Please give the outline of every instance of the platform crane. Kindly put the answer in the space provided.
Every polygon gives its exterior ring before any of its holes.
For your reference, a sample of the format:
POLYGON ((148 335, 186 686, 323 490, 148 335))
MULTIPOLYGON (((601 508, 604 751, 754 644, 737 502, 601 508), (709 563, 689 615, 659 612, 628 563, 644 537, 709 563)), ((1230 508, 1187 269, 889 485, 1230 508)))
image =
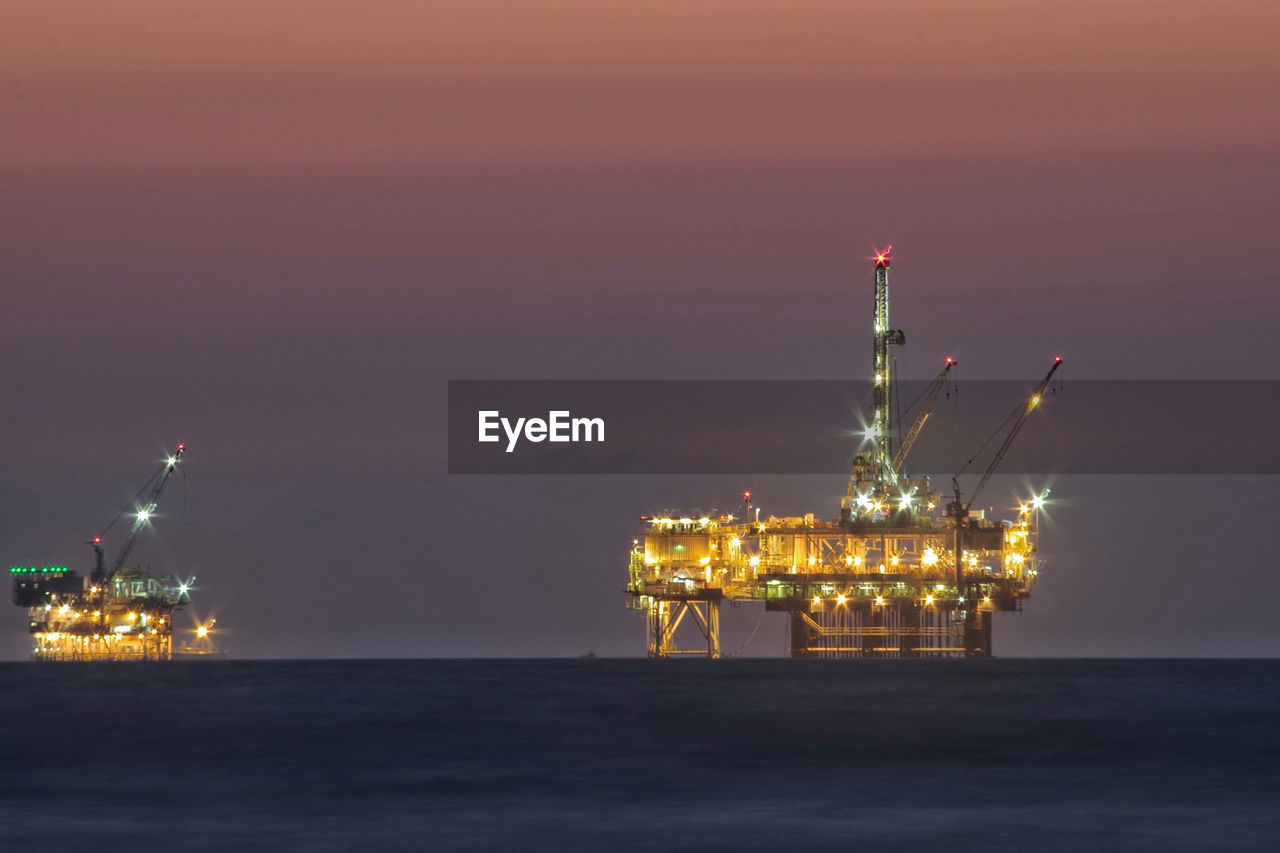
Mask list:
MULTIPOLYGON (((1029 417, 1041 404, 1054 374, 1062 363, 1062 358, 1058 355, 1042 380, 1028 397, 1015 422, 1000 445, 979 482, 972 491, 966 504, 962 499, 958 479, 964 467, 953 476, 954 501, 951 506, 955 519, 954 542, 955 576, 957 590, 964 590, 964 532, 973 502, 994 473, 1029 417)), ((976 609, 968 606, 965 613, 966 634, 972 631, 976 609)))
POLYGON ((135 499, 136 510, 132 526, 109 571, 105 570, 105 557, 102 540, 119 519, 129 513, 125 511, 111 521, 103 531, 89 542, 94 547, 96 562, 92 578, 95 585, 105 585, 120 571, 129 555, 139 534, 155 511, 160 497, 173 474, 185 450, 185 444, 178 444, 176 450, 166 458, 160 470, 145 483, 135 499), (145 494, 146 498, 144 502, 137 501, 145 494))
POLYGON ((914 422, 898 449, 892 461, 892 468, 896 475, 901 473, 903 464, 914 443, 931 414, 935 403, 948 377, 949 371, 957 364, 953 358, 947 356, 944 368, 935 380, 923 405, 914 422))

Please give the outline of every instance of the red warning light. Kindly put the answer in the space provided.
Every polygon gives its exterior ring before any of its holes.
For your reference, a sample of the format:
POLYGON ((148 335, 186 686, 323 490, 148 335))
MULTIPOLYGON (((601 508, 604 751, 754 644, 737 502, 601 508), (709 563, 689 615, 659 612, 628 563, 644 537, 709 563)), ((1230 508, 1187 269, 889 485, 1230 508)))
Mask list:
POLYGON ((945 360, 946 365, 947 364, 951 364, 955 363, 953 358, 948 356, 945 360))
POLYGON ((1056 356, 1055 358, 1055 362, 1062 362, 1062 357, 1060 356, 1056 356))
POLYGON ((93 540, 93 544, 100 544, 101 540, 101 537, 99 537, 95 536, 93 540))
POLYGON ((179 444, 178 446, 178 450, 184 450, 185 446, 184 444, 179 444))

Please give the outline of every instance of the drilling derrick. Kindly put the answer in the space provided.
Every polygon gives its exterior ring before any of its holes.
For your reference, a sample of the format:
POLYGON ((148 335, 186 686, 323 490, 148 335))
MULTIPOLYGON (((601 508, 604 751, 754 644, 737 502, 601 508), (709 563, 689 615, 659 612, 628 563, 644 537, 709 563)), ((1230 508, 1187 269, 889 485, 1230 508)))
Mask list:
MULTIPOLYGON (((189 603, 190 580, 181 582, 171 575, 154 576, 149 568, 126 564, 142 530, 150 526, 160 499, 186 449, 181 443, 137 494, 133 506, 120 514, 88 542, 94 553, 94 567, 86 578, 65 566, 12 566, 14 604, 29 609, 29 630, 34 642, 33 657, 38 660, 163 660, 194 656, 223 657, 207 642, 174 650, 173 613, 189 603), (132 517, 131 526, 108 569, 104 540, 119 520, 132 517)), ((208 626, 197 626, 196 637, 206 639, 208 626)))
POLYGON ((902 331, 889 328, 889 284, 888 279, 890 246, 877 255, 875 266, 875 308, 873 364, 873 417, 870 435, 872 446, 872 464, 876 484, 880 491, 897 483, 897 476, 891 461, 892 417, 891 413, 892 361, 889 351, 890 346, 905 344, 905 336, 902 331))
POLYGON ((787 613, 791 657, 990 657, 993 613, 1020 610, 1037 575, 1035 542, 1043 496, 1023 502, 1015 519, 994 522, 970 506, 1030 414, 1038 407, 1060 358, 1031 396, 968 503, 961 503, 957 480, 955 500, 946 508, 926 477, 905 476, 903 466, 956 362, 948 357, 896 452, 893 447, 893 347, 905 344, 904 332, 889 327, 889 248, 875 257, 871 419, 853 463, 849 483, 836 520, 822 520, 813 515, 761 518, 745 492, 746 516, 667 513, 642 517, 642 529, 633 542, 629 568, 628 607, 646 612, 649 657, 681 655, 720 657, 719 608, 722 602, 763 604, 765 611, 787 613), (682 624, 696 626, 683 634, 694 642, 683 645, 676 637, 682 624))

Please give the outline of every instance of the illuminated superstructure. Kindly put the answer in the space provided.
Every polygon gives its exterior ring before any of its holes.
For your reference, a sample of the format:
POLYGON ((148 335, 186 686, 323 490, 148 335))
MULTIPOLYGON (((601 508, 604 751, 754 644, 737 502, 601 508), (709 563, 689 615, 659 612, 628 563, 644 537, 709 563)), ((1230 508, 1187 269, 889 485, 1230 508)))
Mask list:
MULTIPOLYGON (((175 657, 173 614, 188 603, 192 579, 183 582, 170 575, 153 576, 149 568, 124 566, 141 531, 151 523, 160 497, 186 449, 181 443, 139 492, 131 512, 122 513, 88 543, 94 548, 95 566, 87 578, 66 567, 12 566, 13 603, 29 610, 29 630, 34 641, 33 655, 36 660, 169 660, 175 657), (130 515, 134 521, 111 566, 107 568, 103 541, 117 521, 130 515)), ((206 640, 207 626, 196 626, 197 646, 178 649, 175 656, 218 654, 206 640)))
POLYGON ((1031 396, 966 504, 953 477, 954 498, 946 505, 927 477, 904 477, 902 465, 956 362, 948 358, 895 453, 893 447, 891 347, 905 344, 904 332, 889 328, 888 251, 876 254, 872 416, 863 438, 869 449, 857 452, 838 520, 820 520, 813 515, 761 518, 744 492, 745 515, 642 517, 643 527, 633 542, 629 569, 628 606, 646 614, 649 657, 690 654, 720 658, 719 605, 761 602, 766 610, 789 614, 789 646, 792 657, 912 657, 991 656, 992 614, 1020 610, 1038 574, 1036 540, 1044 495, 1029 497, 1009 520, 995 521, 970 508, 1030 413, 1040 404, 1060 357, 1031 396), (697 646, 681 646, 676 634, 684 623, 696 626, 697 646))

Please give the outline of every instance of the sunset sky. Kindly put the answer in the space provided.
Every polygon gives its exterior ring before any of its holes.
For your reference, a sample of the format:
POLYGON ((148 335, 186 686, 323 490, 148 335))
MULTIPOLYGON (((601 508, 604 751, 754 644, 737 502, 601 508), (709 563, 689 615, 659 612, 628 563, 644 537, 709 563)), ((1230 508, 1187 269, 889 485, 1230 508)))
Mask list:
MULTIPOLYGON (((1036 379, 1059 352, 1069 379, 1280 379, 1272 344, 1280 314, 1280 84, 1280 8, 1261 2, 630 2, 42 2, 9 0, 0 19, 0 349, 7 414, 0 422, 0 549, 10 564, 90 564, 85 540, 122 508, 169 446, 187 443, 186 468, 138 558, 201 579, 193 610, 217 615, 233 657, 643 654, 642 618, 623 609, 626 551, 636 516, 661 507, 731 502, 740 477, 448 477, 444 471, 445 381, 484 378, 865 379, 870 367, 871 249, 893 242, 893 322, 908 334, 899 369, 921 379, 948 353, 961 361, 964 378, 1036 379)), ((1053 566, 1023 615, 996 626, 1002 654, 1280 654, 1270 603, 1280 594, 1280 574, 1260 535, 1280 510, 1277 478, 1073 477, 1053 486, 1064 503, 1043 543, 1053 566)), ((763 478, 753 486, 779 514, 835 513, 843 479, 763 478)), ((25 614, 0 609, 0 658, 26 656, 25 614)), ((780 653, 781 623, 754 650, 780 653)), ((1223 418, 1249 418, 1248 398, 1223 418)))

